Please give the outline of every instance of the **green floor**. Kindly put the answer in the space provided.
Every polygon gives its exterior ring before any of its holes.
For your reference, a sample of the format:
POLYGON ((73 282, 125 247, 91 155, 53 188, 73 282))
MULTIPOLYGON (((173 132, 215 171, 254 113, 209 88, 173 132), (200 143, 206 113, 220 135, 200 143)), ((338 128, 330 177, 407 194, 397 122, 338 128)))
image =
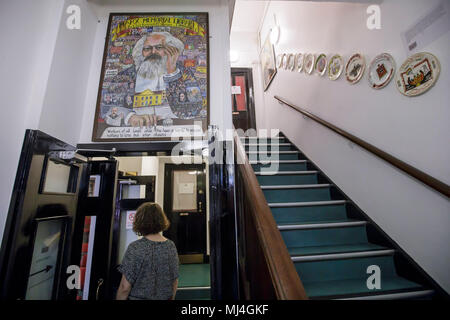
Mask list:
POLYGON ((178 289, 176 297, 177 300, 211 300, 210 291, 210 264, 181 264, 179 267, 179 280, 178 289))
POLYGON ((210 286, 210 264, 181 264, 179 267, 179 287, 203 287, 210 286))

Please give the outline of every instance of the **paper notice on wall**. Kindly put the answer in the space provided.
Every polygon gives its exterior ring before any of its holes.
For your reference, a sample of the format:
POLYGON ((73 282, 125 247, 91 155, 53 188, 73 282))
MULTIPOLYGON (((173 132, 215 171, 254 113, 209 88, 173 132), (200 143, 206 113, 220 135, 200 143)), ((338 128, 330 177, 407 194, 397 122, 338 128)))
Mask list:
POLYGON ((450 1, 446 0, 442 0, 437 6, 426 12, 413 24, 405 31, 401 35, 402 41, 407 54, 408 55, 421 51, 425 46, 433 42, 449 31, 450 31, 450 1))
POLYGON ((126 229, 132 229, 135 215, 136 211, 127 211, 126 214, 126 229))
POLYGON ((233 86, 232 85, 231 90, 232 88, 231 93, 237 95, 241 94, 241 87, 239 86, 233 86))
POLYGON ((179 186, 179 194, 193 194, 194 192, 194 183, 180 183, 179 186))

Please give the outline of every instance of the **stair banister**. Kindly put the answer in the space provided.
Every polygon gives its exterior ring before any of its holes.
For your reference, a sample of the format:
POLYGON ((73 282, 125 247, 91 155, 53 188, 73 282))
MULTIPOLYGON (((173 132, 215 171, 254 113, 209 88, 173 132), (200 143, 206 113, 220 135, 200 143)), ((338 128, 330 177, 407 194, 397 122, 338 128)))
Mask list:
POLYGON ((308 299, 303 286, 280 233, 257 179, 245 153, 245 150, 237 134, 235 134, 235 158, 237 178, 236 187, 240 224, 240 237, 244 237, 240 243, 246 248, 240 248, 241 260, 241 273, 247 280, 248 288, 245 298, 254 299, 268 299, 275 298, 281 300, 297 300, 308 299), (259 271, 269 276, 256 277, 259 271))
POLYGON ((275 95, 274 98, 283 104, 297 111, 311 119, 321 124, 331 130, 370 152, 411 176, 415 178, 428 186, 449 198, 450 196, 450 186, 439 180, 410 165, 399 159, 355 136, 339 128, 315 115, 304 109, 294 105, 279 96, 275 95))

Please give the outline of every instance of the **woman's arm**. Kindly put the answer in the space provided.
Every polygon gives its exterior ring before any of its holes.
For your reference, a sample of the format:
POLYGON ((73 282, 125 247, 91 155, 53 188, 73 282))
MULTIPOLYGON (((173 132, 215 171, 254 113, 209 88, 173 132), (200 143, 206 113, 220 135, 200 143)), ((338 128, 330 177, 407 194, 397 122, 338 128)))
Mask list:
POLYGON ((172 300, 175 300, 176 293, 178 285, 178 278, 174 280, 173 285, 173 293, 172 300))
POLYGON ((117 292, 116 299, 117 300, 127 300, 129 294, 131 290, 132 286, 128 281, 124 275, 122 275, 121 281, 117 292))

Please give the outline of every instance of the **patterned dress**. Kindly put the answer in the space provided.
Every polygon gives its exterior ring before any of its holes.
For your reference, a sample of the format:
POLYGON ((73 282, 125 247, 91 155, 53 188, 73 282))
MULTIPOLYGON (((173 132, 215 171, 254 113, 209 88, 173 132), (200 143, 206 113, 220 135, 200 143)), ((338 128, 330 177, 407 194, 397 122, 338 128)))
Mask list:
POLYGON ((171 298, 173 294, 173 283, 179 276, 179 263, 177 251, 175 244, 170 240, 160 242, 156 241, 152 241, 144 237, 131 243, 126 250, 122 263, 118 269, 132 286, 129 296, 129 300, 167 300, 171 298))

